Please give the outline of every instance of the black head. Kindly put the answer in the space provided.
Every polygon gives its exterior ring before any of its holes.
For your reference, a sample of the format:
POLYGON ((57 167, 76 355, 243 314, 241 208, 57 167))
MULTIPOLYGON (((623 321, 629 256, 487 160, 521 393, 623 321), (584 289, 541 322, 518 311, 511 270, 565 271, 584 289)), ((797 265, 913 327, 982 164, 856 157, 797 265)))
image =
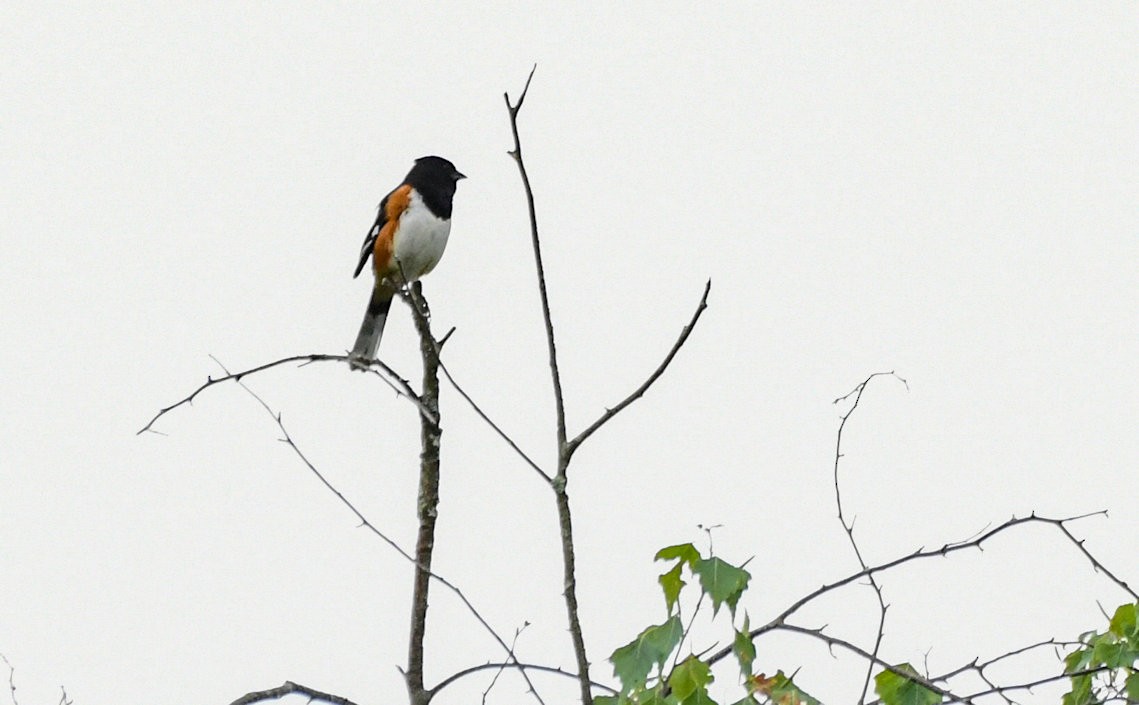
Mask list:
POLYGON ((466 177, 456 169, 450 161, 437 156, 425 156, 416 160, 413 167, 405 178, 404 183, 410 184, 419 193, 430 210, 438 217, 449 219, 452 211, 452 202, 456 189, 457 181, 466 177))
POLYGON ((453 183, 461 179, 466 178, 464 174, 460 173, 451 162, 446 159, 436 156, 425 156, 415 160, 415 164, 408 175, 409 182, 412 178, 424 179, 439 182, 449 181, 453 183))

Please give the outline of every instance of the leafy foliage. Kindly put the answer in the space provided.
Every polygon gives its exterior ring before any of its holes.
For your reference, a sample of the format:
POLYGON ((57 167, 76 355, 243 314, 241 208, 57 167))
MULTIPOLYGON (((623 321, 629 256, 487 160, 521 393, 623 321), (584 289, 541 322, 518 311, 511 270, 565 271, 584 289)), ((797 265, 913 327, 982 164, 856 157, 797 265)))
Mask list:
MULTIPOLYGON (((737 614, 737 606, 750 585, 752 575, 745 569, 713 555, 704 556, 691 542, 662 548, 654 559, 674 563, 657 577, 665 602, 667 619, 661 624, 650 625, 629 643, 616 649, 609 658, 622 687, 616 695, 594 697, 596 705, 717 705, 707 688, 716 680, 709 662, 691 645, 689 631, 702 603, 710 602, 713 622, 719 617, 720 607, 727 604, 731 630, 731 653, 735 658, 745 694, 732 705, 823 705, 779 669, 772 677, 756 671, 756 664, 764 660, 756 648, 755 637, 769 629, 753 630, 748 613, 737 614), (682 597, 690 583, 700 587, 691 616, 682 620, 682 597)), ((1062 705, 1097 705, 1107 702, 1139 702, 1139 604, 1124 604, 1116 610, 1105 633, 1087 632, 1078 639, 1082 646, 1065 657, 1063 673, 1071 679, 1071 691, 1064 696, 1062 705)), ((938 705, 945 701, 942 695, 919 682, 920 675, 909 663, 882 670, 872 679, 881 705, 938 705)))
POLYGON ((689 584, 684 578, 685 570, 700 588, 696 609, 706 599, 712 604, 713 620, 718 616, 720 607, 726 604, 732 621, 732 650, 740 667, 741 681, 748 692, 736 705, 758 705, 762 702, 783 705, 819 705, 818 701, 800 689, 781 671, 771 678, 752 674, 757 655, 747 614, 736 624, 736 608, 751 580, 750 572, 715 556, 705 556, 690 543, 664 547, 655 556, 655 560, 676 562, 671 568, 657 577, 665 600, 668 618, 664 623, 646 628, 631 642, 615 650, 609 659, 621 684, 619 695, 593 698, 598 705, 718 705, 708 692, 708 687, 715 679, 709 663, 691 652, 685 654, 683 648, 688 635, 681 622, 680 596, 689 584), (666 673, 664 665, 671 662, 675 665, 666 673))
POLYGON ((1081 635, 1079 641, 1083 646, 1068 654, 1064 661, 1064 673, 1069 675, 1072 689, 1063 696, 1062 705, 1091 705, 1113 700, 1139 703, 1139 670, 1135 667, 1139 661, 1139 623, 1136 604, 1125 604, 1118 607, 1110 621, 1108 631, 1101 633, 1093 631, 1081 635))

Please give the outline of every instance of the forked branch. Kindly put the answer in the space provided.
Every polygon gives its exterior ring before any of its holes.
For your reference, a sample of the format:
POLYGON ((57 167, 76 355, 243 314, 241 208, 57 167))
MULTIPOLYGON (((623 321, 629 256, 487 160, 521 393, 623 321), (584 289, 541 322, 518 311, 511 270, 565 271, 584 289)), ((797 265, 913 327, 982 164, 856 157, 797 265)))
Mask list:
POLYGON ((531 463, 548 481, 555 494, 563 556, 563 593, 578 670, 582 705, 592 705, 591 682, 589 675, 589 663, 579 618, 576 591, 576 575, 572 519, 567 489, 569 464, 575 450, 589 437, 617 414, 641 397, 664 372, 686 341, 707 305, 711 282, 707 283, 696 311, 663 361, 638 388, 612 408, 607 410, 595 421, 572 440, 567 440, 563 391, 558 364, 554 331, 544 270, 534 196, 524 160, 518 124, 518 117, 535 73, 533 68, 516 102, 512 102, 508 93, 503 96, 508 112, 514 147, 509 153, 519 169, 529 213, 531 243, 534 253, 540 299, 546 336, 555 405, 558 467, 552 478, 531 463))
POLYGON ((576 571, 571 512, 567 489, 567 468, 571 457, 566 440, 565 411, 552 322, 545 279, 533 192, 523 158, 517 118, 526 97, 536 66, 531 71, 523 90, 516 103, 512 103, 507 92, 504 96, 514 140, 514 149, 510 153, 520 171, 529 211, 531 238, 537 272, 539 291, 547 341, 552 382, 555 400, 557 453, 558 461, 557 471, 550 484, 555 494, 563 561, 563 593, 570 633, 576 660, 582 705, 593 705, 589 663, 579 617, 576 593, 576 571))
MULTIPOLYGON (((417 576, 424 575, 440 583, 454 594, 487 632, 505 651, 510 662, 516 666, 539 702, 543 703, 526 672, 530 665, 518 663, 512 649, 457 586, 442 576, 431 571, 430 564, 421 562, 422 556, 413 556, 367 519, 357 507, 330 482, 297 445, 284 424, 281 414, 273 410, 264 399, 246 385, 243 379, 246 375, 271 367, 282 362, 261 366, 253 370, 232 374, 215 358, 225 375, 213 383, 233 380, 253 397, 274 421, 282 435, 281 439, 317 478, 356 518, 362 526, 379 538, 415 567, 417 576)), ((292 693, 307 694, 311 700, 327 702, 337 705, 355 705, 345 698, 322 692, 288 681, 281 687, 248 693, 235 701, 233 705, 246 705, 266 700, 278 699, 292 693)), ((424 690, 428 700, 434 695, 435 689, 424 690)), ((421 415, 422 422, 429 423, 426 417, 421 415)))

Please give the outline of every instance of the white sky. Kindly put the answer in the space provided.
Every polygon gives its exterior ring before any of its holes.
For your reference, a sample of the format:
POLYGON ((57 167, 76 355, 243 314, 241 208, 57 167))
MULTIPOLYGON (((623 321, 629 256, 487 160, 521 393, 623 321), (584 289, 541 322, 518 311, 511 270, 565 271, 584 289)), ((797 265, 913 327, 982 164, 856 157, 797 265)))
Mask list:
MULTIPOLYGON (((518 92, 533 61, 540 65, 522 117, 524 148, 536 190, 572 434, 639 383, 672 343, 711 277, 711 307, 665 379, 578 452, 570 483, 578 533, 582 614, 597 678, 608 676, 607 653, 664 615, 650 556, 664 544, 704 540, 696 524, 717 524, 716 549, 727 560, 752 560, 753 588, 742 604, 758 623, 800 595, 857 567, 834 516, 830 469, 838 410, 829 403, 872 371, 895 369, 911 384, 875 383, 847 431, 847 501, 871 561, 962 538, 1014 514, 1112 512, 1075 526, 1092 551, 1134 584, 1139 543, 1139 373, 1139 208, 1139 10, 1134 3, 639 4, 117 3, 6 3, 0 9, 0 210, 3 220, 0 430, 0 649, 15 665, 21 705, 56 702, 60 683, 78 703, 220 703, 290 679, 367 704, 402 700, 411 570, 347 514, 283 445, 271 421, 239 387, 216 388, 157 424, 167 436, 133 434, 152 414, 218 372, 210 353, 235 370, 293 354, 344 351, 353 340, 371 283, 349 277, 378 200, 422 154, 443 154, 471 178, 459 185, 449 252, 425 284, 440 332, 456 325, 445 359, 470 393, 542 463, 553 463, 553 417, 522 193, 512 160, 502 91, 518 92)), ((448 388, 444 393, 443 499, 435 564, 508 636, 526 620, 522 658, 569 667, 552 496, 448 388)), ((1069 637, 1102 623, 1095 600, 1110 608, 1125 598, 1054 533, 1026 528, 968 556, 916 566, 883 578, 890 610, 884 656, 944 668, 1051 636, 1069 637)), ((383 530, 412 545, 418 433, 413 409, 376 380, 328 365, 278 370, 251 379, 313 461, 383 530)), ((863 666, 802 638, 761 640, 759 670, 801 669, 802 686, 833 703, 855 701, 863 666)), ((452 596, 435 591, 429 623, 428 682, 501 654, 452 596)), ((803 622, 869 645, 874 616, 872 595, 856 587, 804 613, 803 622)), ((397 305, 380 353, 411 378, 419 377, 411 317, 397 305)), ((548 704, 573 700, 573 681, 538 678, 548 704)), ((440 705, 479 698, 482 676, 440 695, 440 705)), ((519 679, 505 676, 491 701, 526 702, 519 679)))

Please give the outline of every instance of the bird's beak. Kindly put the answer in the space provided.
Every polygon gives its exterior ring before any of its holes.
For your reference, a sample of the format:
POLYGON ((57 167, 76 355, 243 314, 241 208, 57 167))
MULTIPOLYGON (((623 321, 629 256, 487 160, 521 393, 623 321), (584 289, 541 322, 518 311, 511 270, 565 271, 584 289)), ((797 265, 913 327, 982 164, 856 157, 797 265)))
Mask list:
POLYGON ((461 173, 456 170, 453 174, 453 179, 456 181, 467 178, 464 174, 461 173))

